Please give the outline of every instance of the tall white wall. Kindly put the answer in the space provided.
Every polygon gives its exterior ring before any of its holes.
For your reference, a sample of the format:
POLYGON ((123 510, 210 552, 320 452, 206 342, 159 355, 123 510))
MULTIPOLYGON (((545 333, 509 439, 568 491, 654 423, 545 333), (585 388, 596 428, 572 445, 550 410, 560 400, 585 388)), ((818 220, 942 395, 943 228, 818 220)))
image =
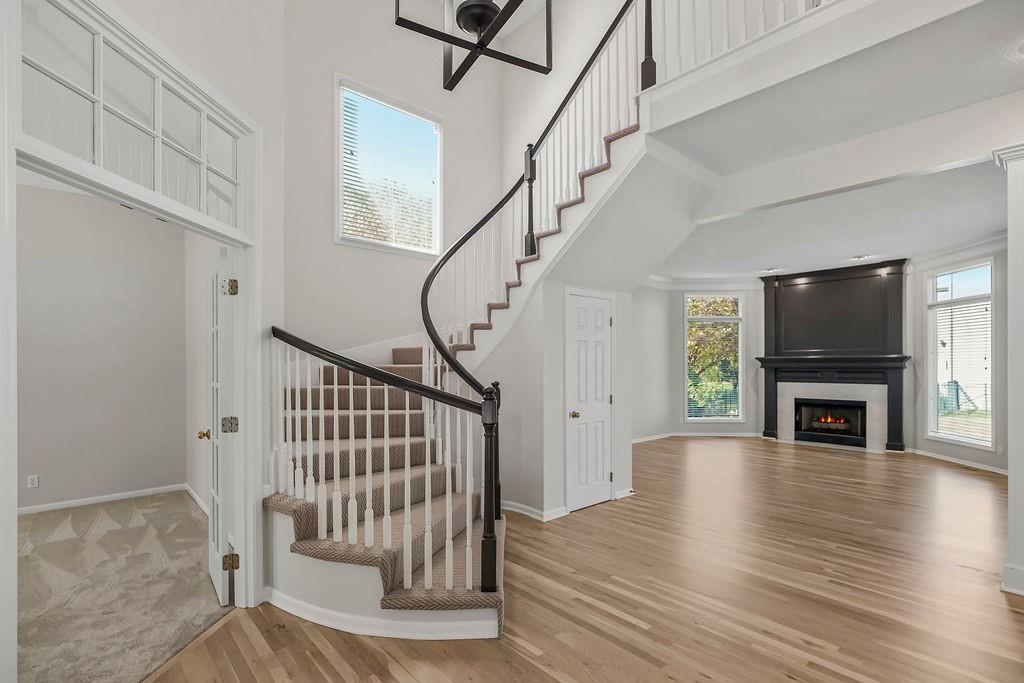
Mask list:
MULTIPOLYGON (((262 288, 260 294, 263 329, 283 323, 284 293, 284 81, 285 75, 284 26, 285 0, 176 0, 172 2, 155 2, 151 0, 111 0, 134 21, 255 121, 261 131, 261 248, 262 288)), ((206 403, 206 387, 195 381, 190 373, 187 399, 190 409, 189 430, 193 432, 206 403)), ((190 480, 195 490, 205 497, 205 466, 195 444, 190 444, 190 480)), ((190 278, 195 269, 205 275, 206 258, 195 242, 186 241, 190 278)), ((205 309, 191 304, 187 311, 189 329, 202 329, 206 324, 205 309)), ((206 351, 204 346, 189 349, 190 368, 205 367, 205 358, 195 355, 206 351)), ((269 402, 264 400, 264 453, 270 444, 269 402)), ((264 377, 270 377, 269 334, 264 344, 264 377)))
POLYGON ((441 89, 441 43, 394 25, 394 3, 359 0, 303 0, 289 3, 284 23, 287 58, 287 82, 284 106, 287 128, 285 192, 286 327, 329 348, 344 349, 421 332, 419 290, 434 259, 335 244, 335 73, 433 115, 442 120, 442 222, 446 246, 475 224, 502 194, 498 178, 502 133, 499 81, 501 71, 512 68, 484 59, 479 61, 453 93, 441 89))
POLYGON ((685 297, 687 293, 700 294, 715 291, 716 284, 703 284, 700 289, 664 290, 641 286, 633 293, 634 305, 633 349, 634 424, 633 439, 643 439, 666 434, 708 435, 713 434, 760 434, 763 428, 763 374, 755 357, 763 354, 763 337, 764 321, 762 289, 756 287, 735 291, 734 283, 724 281, 717 286, 741 298, 743 316, 741 338, 742 373, 742 419, 725 421, 685 420, 686 410, 684 389, 686 381, 685 316, 685 297))
POLYGON ((181 230, 103 199, 21 185, 18 192, 19 506, 27 507, 183 483, 186 475, 185 442, 185 337, 184 246, 181 230), (25 476, 39 474, 40 488, 25 489, 25 476))
MULTIPOLYGON (((502 73, 501 107, 504 114, 502 135, 503 177, 506 183, 518 178, 523 172, 523 155, 528 143, 535 142, 623 4, 622 0, 557 0, 553 5, 553 70, 548 76, 514 68, 506 68, 502 73)), ((520 55, 540 63, 544 63, 544 12, 539 12, 516 31, 501 41, 501 49, 512 54, 520 55)))

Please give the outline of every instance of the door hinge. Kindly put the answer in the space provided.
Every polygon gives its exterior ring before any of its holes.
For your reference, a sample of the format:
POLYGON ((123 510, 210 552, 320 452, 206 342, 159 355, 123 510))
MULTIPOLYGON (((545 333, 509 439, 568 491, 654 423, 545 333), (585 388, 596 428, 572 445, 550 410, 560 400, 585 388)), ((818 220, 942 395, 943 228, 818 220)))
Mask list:
POLYGON ((609 327, 613 327, 613 319, 611 316, 609 319, 609 327))
POLYGON ((239 433, 239 417, 230 416, 228 417, 223 417, 221 423, 221 433, 239 433))
POLYGON ((614 481, 614 474, 612 471, 609 475, 609 481, 612 482, 614 481))
POLYGON ((223 571, 234 571, 240 569, 240 559, 238 553, 231 553, 223 556, 222 561, 222 565, 223 571))
POLYGON ((231 278, 233 279, 227 279, 223 281, 221 286, 222 294, 230 296, 238 295, 239 288, 237 279, 231 278))
POLYGON ((613 394, 609 394, 609 405, 613 405, 613 394))

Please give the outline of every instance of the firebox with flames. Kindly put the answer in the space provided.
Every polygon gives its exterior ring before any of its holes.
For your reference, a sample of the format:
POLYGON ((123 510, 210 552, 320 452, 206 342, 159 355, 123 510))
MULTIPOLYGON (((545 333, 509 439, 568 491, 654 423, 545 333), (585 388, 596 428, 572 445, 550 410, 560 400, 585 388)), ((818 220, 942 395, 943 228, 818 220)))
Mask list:
POLYGON ((849 421, 845 416, 833 416, 830 412, 823 415, 815 416, 812 421, 815 427, 832 430, 842 430, 847 428, 849 421))

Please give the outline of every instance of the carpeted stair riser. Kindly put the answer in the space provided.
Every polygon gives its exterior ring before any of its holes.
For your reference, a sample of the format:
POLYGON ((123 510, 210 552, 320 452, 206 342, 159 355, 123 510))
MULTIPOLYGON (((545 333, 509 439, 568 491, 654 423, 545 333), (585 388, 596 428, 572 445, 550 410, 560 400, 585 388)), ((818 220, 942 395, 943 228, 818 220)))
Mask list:
MULTIPOLYGON (((389 466, 392 471, 405 467, 405 438, 398 440, 391 438, 389 466)), ((422 437, 413 437, 410 441, 410 466, 423 465, 426 461, 427 441, 422 437)), ((383 439, 378 439, 371 447, 371 471, 381 473, 384 469, 384 456, 383 439)), ((340 477, 346 479, 349 475, 349 464, 348 443, 346 439, 339 443, 340 477)), ((365 440, 356 439, 355 472, 357 476, 365 473, 365 440)), ((325 450, 324 466, 327 480, 334 480, 333 455, 333 442, 328 441, 325 450)), ((318 447, 318 442, 313 442, 313 474, 316 481, 320 480, 318 447)), ((308 470, 308 465, 305 444, 301 444, 303 454, 300 460, 300 465, 304 473, 308 470)), ((431 450, 435 455, 434 460, 438 460, 436 453, 438 446, 434 445, 431 450)))
MULTIPOLYGON (((365 388, 367 378, 359 374, 354 374, 354 382, 350 381, 352 374, 347 369, 328 366, 323 369, 322 383, 326 385, 332 385, 336 384, 346 386, 353 384, 357 387, 361 386, 365 388)), ((404 378, 422 382, 423 370, 420 364, 415 365, 384 365, 379 368, 404 378)), ((372 380, 371 385, 382 385, 382 381, 372 380)))
MULTIPOLYGON (((311 416, 312 432, 308 431, 310 423, 304 413, 292 418, 293 424, 290 438, 304 441, 310 438, 316 440, 320 438, 320 416, 318 411, 311 416)), ((324 424, 324 438, 328 441, 334 440, 336 420, 339 428, 338 439, 349 439, 349 416, 339 414, 337 421, 333 415, 325 415, 324 424)), ((389 435, 392 439, 399 438, 404 440, 406 416, 404 412, 388 412, 389 435)), ((409 436, 424 436, 424 413, 420 411, 415 412, 409 411, 409 436)), ((370 438, 384 438, 384 412, 370 412, 370 438)), ((358 439, 367 437, 366 411, 353 415, 354 436, 358 439)))
MULTIPOLYGON (((301 501, 285 496, 276 499, 272 496, 265 500, 265 507, 292 515, 295 539, 300 541, 317 537, 317 503, 301 501)), ((391 472, 390 491, 390 510, 394 512, 404 507, 404 471, 391 472)), ((386 483, 384 474, 375 474, 372 495, 374 517, 382 517, 384 512, 384 490, 386 483)), ((425 501, 425 471, 421 469, 410 476, 410 505, 425 501)), ((431 494, 437 496, 445 491, 445 468, 442 464, 431 467, 431 494)), ((359 480, 356 485, 357 521, 363 521, 365 517, 365 503, 366 499, 365 480, 359 480)), ((343 526, 347 531, 349 490, 347 480, 341 480, 343 526)), ((329 513, 332 505, 333 481, 327 481, 327 488, 329 513)), ((449 467, 453 496, 456 490, 454 467, 449 467)), ((328 533, 333 531, 332 514, 328 514, 328 533)))
MULTIPOLYGON (((375 535, 376 545, 369 547, 359 544, 352 545, 313 538, 294 542, 290 547, 291 551, 314 559, 367 566, 378 566, 385 595, 402 584, 403 561, 402 532, 404 520, 403 510, 392 516, 392 548, 386 549, 381 546, 381 518, 375 519, 375 535)), ((424 549, 423 508, 413 509, 412 564, 414 572, 423 565, 424 549)), ((444 497, 434 498, 432 524, 432 555, 445 546, 446 521, 444 514, 444 497)), ((465 494, 452 499, 452 530, 453 538, 465 529, 465 494)), ((301 513, 304 524, 308 524, 310 512, 315 536, 316 520, 315 509, 304 508, 301 513)), ((474 520, 480 508, 479 494, 473 494, 474 520)), ((435 585, 444 586, 444 572, 434 576, 435 585)), ((359 538, 363 538, 364 529, 360 523, 359 538)))
POLYGON ((396 348, 392 349, 392 363, 396 365, 420 365, 423 361, 423 349, 420 347, 407 347, 405 348, 396 348))
MULTIPOLYGON (((323 401, 324 410, 333 410, 335 406, 335 384, 324 387, 314 386, 310 392, 303 388, 284 393, 289 409, 297 404, 299 409, 304 410, 308 408, 311 400, 312 409, 319 410, 323 401)), ((388 389, 388 410, 393 411, 404 411, 406 392, 392 387, 388 389)), ((384 410, 384 386, 371 386, 369 402, 371 410, 384 410)), ((365 410, 368 402, 365 386, 353 387, 351 399, 356 410, 365 410)), ((345 411, 349 409, 350 399, 348 386, 339 386, 337 388, 337 404, 339 409, 345 411)), ((420 395, 409 393, 409 410, 421 410, 423 405, 420 395)))

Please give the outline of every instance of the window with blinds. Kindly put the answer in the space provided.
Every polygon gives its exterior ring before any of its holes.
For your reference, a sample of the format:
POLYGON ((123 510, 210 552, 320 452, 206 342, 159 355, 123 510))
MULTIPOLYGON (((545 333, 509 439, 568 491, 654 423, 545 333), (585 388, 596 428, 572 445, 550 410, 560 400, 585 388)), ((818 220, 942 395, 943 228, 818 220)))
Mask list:
POLYGON ((992 334, 993 328, 991 290, 992 266, 988 263, 969 268, 941 274, 933 278, 930 307, 931 343, 930 431, 932 435, 959 440, 988 447, 992 446, 992 334))
POLYGON ((437 124, 342 86, 339 90, 340 102, 339 216, 338 237, 344 240, 434 254, 439 253, 440 240, 439 221, 439 129, 437 124))
POLYGON ((694 420, 707 419, 741 419, 741 316, 739 297, 702 295, 686 297, 685 325, 686 329, 686 418, 694 420))

